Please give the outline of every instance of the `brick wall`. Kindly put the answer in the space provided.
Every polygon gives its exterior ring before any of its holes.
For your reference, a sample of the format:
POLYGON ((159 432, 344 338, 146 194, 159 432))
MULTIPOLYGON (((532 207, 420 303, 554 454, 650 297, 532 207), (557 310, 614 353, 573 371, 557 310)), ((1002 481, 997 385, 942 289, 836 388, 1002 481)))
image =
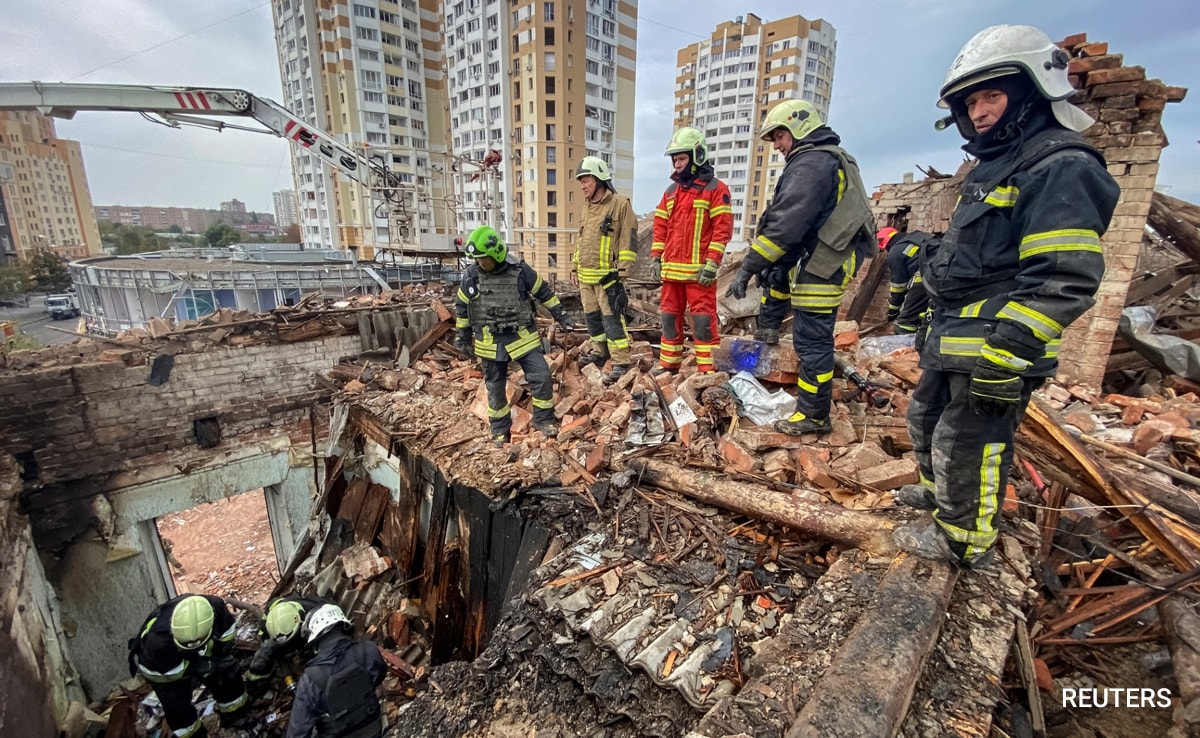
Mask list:
POLYGON ((168 381, 158 386, 149 386, 150 366, 128 366, 119 362, 90 363, 0 375, 0 448, 15 456, 23 465, 26 482, 36 486, 60 484, 138 468, 149 456, 198 448, 193 424, 195 420, 216 417, 224 444, 235 438, 271 430, 285 432, 308 428, 310 403, 327 399, 330 391, 315 380, 314 372, 331 368, 341 357, 359 353, 359 336, 351 335, 294 343, 211 349, 205 352, 176 355, 168 381))
MULTIPOLYGON (((1183 100, 1186 89, 1166 86, 1161 81, 1147 79, 1144 68, 1124 66, 1121 54, 1109 54, 1107 43, 1088 43, 1085 33, 1066 38, 1059 45, 1071 54, 1070 77, 1078 91, 1072 101, 1098 121, 1083 135, 1106 156, 1109 171, 1123 190, 1105 239, 1106 274, 1096 296, 1097 305, 1065 331, 1058 378, 1066 382, 1099 388, 1130 280, 1134 274, 1162 150, 1168 144, 1160 120, 1167 103, 1183 100)), ((880 227, 904 220, 909 230, 945 231, 964 169, 951 178, 929 179, 914 183, 883 185, 875 195, 874 210, 880 227)), ((880 317, 869 311, 863 322, 867 324, 880 317)))

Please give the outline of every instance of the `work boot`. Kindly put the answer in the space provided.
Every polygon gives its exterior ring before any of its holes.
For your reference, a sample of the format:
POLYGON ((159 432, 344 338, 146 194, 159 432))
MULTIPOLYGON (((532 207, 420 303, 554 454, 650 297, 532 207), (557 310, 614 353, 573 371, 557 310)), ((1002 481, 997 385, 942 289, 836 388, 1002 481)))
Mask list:
POLYGON ((586 353, 581 353, 577 359, 577 363, 581 368, 588 365, 593 365, 602 366, 608 359, 608 354, 601 352, 588 352, 586 353))
POLYGON ((531 424, 535 430, 550 438, 556 438, 559 432, 560 428, 559 424, 554 421, 535 421, 531 424))
POLYGON ((754 339, 769 345, 777 345, 780 340, 780 331, 776 328, 759 328, 754 333, 754 339))
POLYGON ((817 420, 806 417, 802 412, 795 412, 788 419, 776 421, 773 427, 778 431, 785 434, 797 436, 803 435, 808 433, 827 434, 831 432, 832 428, 828 420, 817 420))
POLYGON ((613 364, 612 368, 603 378, 605 384, 612 384, 617 382, 618 380, 629 372, 631 368, 629 364, 613 364))
POLYGON ((894 503, 901 506, 922 510, 935 510, 936 506, 932 494, 923 484, 908 484, 893 491, 892 495, 894 503))
POLYGON ((678 375, 678 370, 668 368, 661 365, 656 365, 651 371, 651 376, 656 378, 665 374, 678 375))
POLYGON ((499 448, 509 443, 510 437, 508 433, 493 434, 492 441, 493 445, 499 448))
POLYGON ((961 558, 951 549, 947 538, 937 523, 930 520, 898 527, 893 532, 893 541, 900 549, 926 559, 949 562, 964 568, 979 570, 989 570, 993 568, 995 557, 995 548, 990 548, 985 552, 965 560, 961 558))

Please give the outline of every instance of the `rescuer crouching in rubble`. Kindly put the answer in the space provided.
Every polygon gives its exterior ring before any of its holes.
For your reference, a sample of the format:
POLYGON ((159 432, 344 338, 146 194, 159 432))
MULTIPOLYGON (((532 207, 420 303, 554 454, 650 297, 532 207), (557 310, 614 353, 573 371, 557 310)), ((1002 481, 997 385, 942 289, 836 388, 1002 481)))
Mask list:
POLYGON ((555 293, 527 263, 511 254, 495 229, 483 225, 472 232, 466 245, 466 255, 475 261, 467 267, 456 300, 456 348, 482 360, 482 369, 488 396, 488 417, 494 445, 502 446, 510 440, 511 414, 507 392, 507 374, 510 360, 521 364, 533 398, 533 428, 548 436, 557 436, 558 426, 554 411, 552 379, 535 321, 534 299, 540 302, 566 331, 575 329, 555 293))
POLYGON ((247 712, 248 698, 237 663, 232 654, 235 634, 235 619, 223 599, 209 595, 184 594, 160 605, 144 621, 136 636, 129 641, 129 663, 131 675, 140 673, 151 685, 163 708, 167 722, 176 738, 205 738, 208 734, 192 702, 196 682, 202 682, 211 692, 222 727, 246 727, 249 719, 247 712))
POLYGON ((286 738, 310 738, 314 733, 319 738, 381 738, 384 728, 381 705, 376 690, 386 674, 386 666, 378 647, 370 641, 352 639, 352 624, 337 605, 326 604, 309 613, 301 631, 315 654, 308 664, 297 686, 287 731, 286 738))
POLYGON ((260 646, 251 661, 245 675, 245 683, 250 694, 257 696, 264 694, 268 689, 277 664, 285 662, 288 658, 301 652, 305 644, 301 631, 305 617, 323 604, 320 600, 292 595, 273 599, 267 605, 259 626, 260 646))

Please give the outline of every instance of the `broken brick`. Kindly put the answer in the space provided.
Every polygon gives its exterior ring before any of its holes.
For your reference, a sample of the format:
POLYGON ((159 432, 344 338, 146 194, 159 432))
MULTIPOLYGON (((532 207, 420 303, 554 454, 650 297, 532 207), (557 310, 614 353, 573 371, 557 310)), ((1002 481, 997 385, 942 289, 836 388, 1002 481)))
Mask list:
POLYGON ((558 441, 563 442, 584 435, 590 426, 590 416, 584 415, 575 418, 563 425, 558 436, 558 441))
POLYGON ((719 449, 726 462, 737 471, 746 472, 754 471, 760 464, 758 457, 740 444, 724 436, 719 443, 719 449))
POLYGON ((606 444, 599 443, 586 454, 583 463, 584 468, 590 473, 595 473, 601 469, 605 463, 606 444))
POLYGON ((881 465, 857 471, 856 478, 860 483, 881 491, 892 490, 907 484, 916 484, 919 480, 918 467, 915 461, 904 459, 898 459, 881 465))
POLYGON ((810 449, 802 449, 798 455, 798 462, 807 480, 814 485, 823 489, 834 489, 842 486, 833 476, 831 470, 818 453, 810 449))
POLYGON ((846 332, 838 334, 834 336, 834 347, 836 351, 849 351, 858 345, 859 339, 858 333, 856 332, 846 332))

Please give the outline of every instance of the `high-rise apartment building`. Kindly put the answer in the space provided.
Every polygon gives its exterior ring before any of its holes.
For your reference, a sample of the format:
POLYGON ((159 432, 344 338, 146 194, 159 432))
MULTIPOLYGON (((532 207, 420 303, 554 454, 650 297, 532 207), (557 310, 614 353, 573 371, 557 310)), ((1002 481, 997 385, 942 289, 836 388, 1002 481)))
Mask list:
MULTIPOLYGON (((632 184, 637 1, 601 0, 449 0, 366 0, 318 3, 314 0, 275 0, 274 10, 284 90, 283 103, 294 113, 370 155, 380 156, 410 190, 403 193, 421 240, 448 239, 486 223, 497 227, 517 252, 548 277, 566 278, 581 205, 573 173, 580 159, 589 154, 602 156, 614 169, 617 189, 629 195, 632 184)), ((300 150, 294 156, 299 220, 305 240, 338 247, 387 245, 387 224, 364 189, 323 168, 319 159, 300 150)))
POLYGON ((297 203, 295 190, 280 190, 273 193, 273 208, 277 226, 282 230, 299 223, 297 212, 297 203))
POLYGON ((752 240, 757 220, 773 193, 774 183, 783 166, 783 158, 757 137, 757 129, 770 107, 785 97, 809 100, 827 121, 836 52, 836 31, 826 20, 808 20, 798 15, 768 23, 752 14, 719 24, 710 37, 681 49, 677 55, 675 94, 675 127, 690 125, 704 131, 717 175, 730 186, 735 220, 735 239, 745 242, 752 240))
POLYGON ((0 111, 0 147, 4 152, 0 159, 11 173, 0 186, 4 188, 5 221, 11 243, 2 246, 9 255, 25 260, 37 249, 44 248, 63 258, 74 259, 101 253, 101 244, 79 142, 57 138, 53 120, 35 113, 0 111))

